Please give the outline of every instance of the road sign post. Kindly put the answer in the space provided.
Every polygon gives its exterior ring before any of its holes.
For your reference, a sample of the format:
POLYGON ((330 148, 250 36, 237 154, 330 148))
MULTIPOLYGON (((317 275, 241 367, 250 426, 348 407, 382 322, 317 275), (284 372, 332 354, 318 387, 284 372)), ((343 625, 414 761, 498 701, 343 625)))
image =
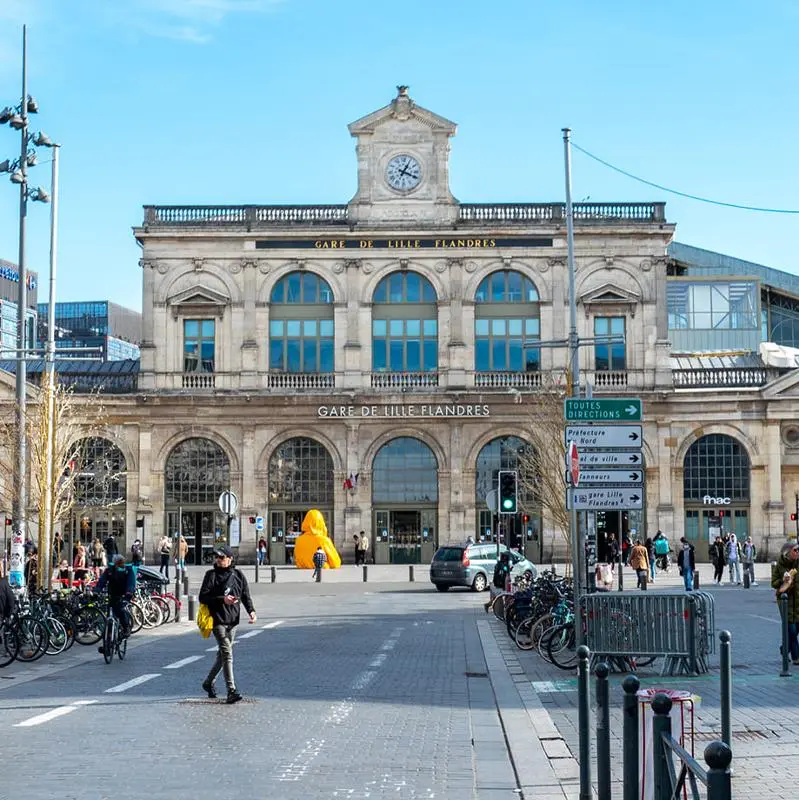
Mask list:
POLYGON ((226 490, 221 493, 218 502, 220 510, 225 514, 227 519, 226 530, 226 539, 229 546, 231 543, 231 522, 238 509, 238 498, 232 491, 226 490))
POLYGON ((642 402, 640 398, 592 398, 588 399, 576 398, 564 398, 564 417, 567 422, 640 422, 642 418, 642 402))

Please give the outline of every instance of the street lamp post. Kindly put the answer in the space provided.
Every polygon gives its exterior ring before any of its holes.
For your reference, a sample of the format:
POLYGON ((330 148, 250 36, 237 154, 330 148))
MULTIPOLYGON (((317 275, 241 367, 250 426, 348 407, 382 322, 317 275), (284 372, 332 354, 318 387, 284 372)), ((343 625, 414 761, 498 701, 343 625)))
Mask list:
MULTIPOLYGON (((42 132, 32 137, 28 131, 29 114, 38 112, 38 103, 27 93, 27 43, 26 26, 22 28, 22 91, 20 104, 15 108, 8 107, 0 111, 0 124, 7 123, 21 134, 20 158, 13 162, 6 160, 0 164, 0 173, 9 172, 11 182, 20 186, 19 224, 19 274, 17 300, 16 386, 16 467, 14 475, 12 539, 9 578, 11 585, 24 586, 24 540, 26 528, 27 498, 27 484, 26 379, 26 313, 27 299, 26 266, 26 229, 28 200, 49 202, 50 195, 41 188, 30 190, 28 183, 28 167, 36 164, 35 150, 29 149, 29 144, 54 146, 42 132)), ((49 553, 41 556, 49 561, 49 553)))

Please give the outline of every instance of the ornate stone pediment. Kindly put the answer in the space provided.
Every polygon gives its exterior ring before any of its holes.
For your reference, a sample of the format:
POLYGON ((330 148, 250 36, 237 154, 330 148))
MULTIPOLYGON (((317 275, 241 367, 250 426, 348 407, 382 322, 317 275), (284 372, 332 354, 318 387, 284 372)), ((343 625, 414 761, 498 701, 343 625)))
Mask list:
POLYGON ((624 312, 629 312, 631 316, 635 316, 636 309, 641 300, 640 295, 627 289, 622 288, 612 283, 605 283, 600 286, 585 292, 579 296, 578 301, 584 306, 586 317, 593 311, 612 309, 618 309, 624 312))
POLYGON ((194 286, 175 294, 167 299, 167 304, 176 320, 179 316, 211 316, 222 317, 226 306, 230 305, 230 297, 205 286, 194 286))
POLYGON ((395 119, 404 122, 411 120, 416 122, 433 131, 444 133, 448 136, 456 135, 457 124, 418 105, 411 99, 407 92, 408 86, 397 86, 398 94, 389 104, 349 124, 348 129, 352 136, 357 137, 363 134, 372 134, 380 126, 395 119))

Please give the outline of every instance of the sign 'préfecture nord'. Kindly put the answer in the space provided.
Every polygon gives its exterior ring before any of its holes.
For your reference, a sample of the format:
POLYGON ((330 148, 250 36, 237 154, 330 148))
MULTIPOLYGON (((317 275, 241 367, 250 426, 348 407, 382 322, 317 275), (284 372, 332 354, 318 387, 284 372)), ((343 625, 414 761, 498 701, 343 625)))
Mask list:
POLYGON ((640 398, 607 398, 597 399, 565 398, 564 403, 564 416, 566 421, 601 421, 639 422, 642 418, 642 402, 640 398))
POLYGON ((579 449, 586 448, 592 449, 615 448, 640 448, 642 444, 642 425, 610 425, 580 426, 572 425, 566 426, 565 437, 566 443, 574 441, 579 449))

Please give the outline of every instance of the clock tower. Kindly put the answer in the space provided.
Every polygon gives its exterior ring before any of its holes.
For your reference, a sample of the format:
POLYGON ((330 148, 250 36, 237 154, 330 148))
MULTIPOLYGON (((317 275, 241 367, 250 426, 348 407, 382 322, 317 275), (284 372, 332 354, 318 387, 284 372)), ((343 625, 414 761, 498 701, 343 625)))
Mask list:
POLYGON ((363 225, 394 227, 417 227, 421 225, 450 225, 457 220, 457 202, 449 190, 449 138, 456 134, 456 124, 415 104, 408 94, 408 86, 398 86, 398 93, 390 104, 350 124, 349 131, 357 140, 358 188, 349 205, 350 218, 363 225))

